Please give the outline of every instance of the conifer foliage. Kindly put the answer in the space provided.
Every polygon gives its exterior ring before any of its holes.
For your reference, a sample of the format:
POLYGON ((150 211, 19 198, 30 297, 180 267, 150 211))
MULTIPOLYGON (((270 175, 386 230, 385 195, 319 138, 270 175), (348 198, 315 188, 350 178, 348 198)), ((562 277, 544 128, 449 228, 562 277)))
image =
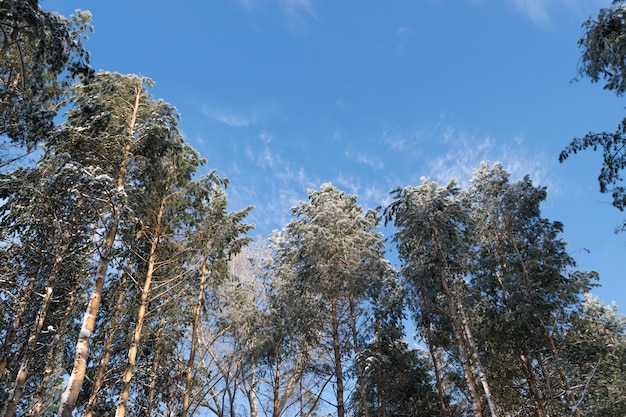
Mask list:
MULTIPOLYGON (((583 51, 579 68, 579 74, 584 77, 588 77, 594 83, 604 81, 604 89, 612 91, 618 96, 622 96, 626 90, 626 40, 624 36, 626 29, 626 3, 622 0, 613 0, 611 5, 600 10, 597 16, 590 17, 583 25, 584 31, 583 35, 579 41, 579 45, 583 51)), ((569 145, 559 154, 559 161, 563 162, 574 154, 589 149, 602 151, 602 162, 598 178, 599 188, 602 193, 609 193, 612 197, 612 204, 622 212, 626 207, 626 188, 623 183, 623 172, 626 167, 626 117, 618 125, 615 131, 589 132, 585 136, 573 139, 569 145)))
MULTIPOLYGON (((308 192, 308 199, 293 208, 291 221, 269 238, 252 241, 247 217, 252 207, 230 211, 227 190, 229 181, 214 171, 200 172, 204 161, 179 132, 180 115, 172 105, 151 95, 152 81, 147 77, 91 70, 83 43, 90 28, 90 13, 80 12, 68 19, 41 8, 36 0, 0 0, 0 343, 0 416, 190 416, 311 417, 323 415, 374 417, 427 416, 617 416, 626 414, 626 319, 589 294, 598 274, 579 270, 561 236, 565 225, 542 217, 540 207, 548 192, 525 177, 514 182, 501 164, 482 164, 465 190, 454 181, 442 186, 428 179, 393 191, 391 204, 382 211, 362 208, 357 198, 328 183, 308 192), (385 252, 385 243, 395 246, 399 266, 396 271, 385 252), (394 228, 388 243, 379 229, 381 219, 394 228), (406 333, 409 327, 416 329, 415 344, 406 333)), ((622 1, 587 23, 585 74, 608 78, 608 88, 624 93, 621 55, 622 1)), ((620 180, 621 136, 606 148, 616 157, 604 185, 620 180)), ((590 137, 588 142, 575 142, 564 154, 604 143, 590 137)), ((616 207, 622 208, 623 189, 615 188, 616 207)))

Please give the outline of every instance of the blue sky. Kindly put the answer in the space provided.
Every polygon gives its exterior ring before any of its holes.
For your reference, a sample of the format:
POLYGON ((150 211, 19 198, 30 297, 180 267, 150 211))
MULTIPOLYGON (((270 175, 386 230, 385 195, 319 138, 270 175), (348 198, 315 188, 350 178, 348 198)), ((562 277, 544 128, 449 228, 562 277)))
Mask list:
POLYGON ((529 173, 535 183, 547 186, 549 197, 542 210, 545 217, 565 223, 564 237, 581 268, 600 272, 602 287, 593 291, 605 302, 617 301, 622 312, 626 311, 626 234, 614 235, 614 229, 626 215, 610 206, 610 198, 598 192, 599 155, 583 153, 560 165, 557 154, 571 139, 591 131, 613 130, 625 115, 623 100, 584 79, 574 83, 581 53, 577 45, 583 20, 610 4, 610 0, 396 0, 387 2, 364 0, 213 0, 207 1, 45 0, 42 7, 68 15, 76 9, 91 10, 95 31, 87 43, 95 69, 145 75, 157 82, 152 93, 177 107, 182 115, 181 129, 186 138, 208 161, 205 170, 216 169, 231 181, 229 195, 232 209, 255 205, 250 221, 257 224, 257 233, 267 236, 272 229, 281 228, 290 218, 290 208, 306 197, 306 190, 327 182, 356 195, 366 209, 388 204, 390 189, 418 184, 423 175, 444 184, 454 177, 465 186, 482 160, 501 161, 515 180, 529 173))

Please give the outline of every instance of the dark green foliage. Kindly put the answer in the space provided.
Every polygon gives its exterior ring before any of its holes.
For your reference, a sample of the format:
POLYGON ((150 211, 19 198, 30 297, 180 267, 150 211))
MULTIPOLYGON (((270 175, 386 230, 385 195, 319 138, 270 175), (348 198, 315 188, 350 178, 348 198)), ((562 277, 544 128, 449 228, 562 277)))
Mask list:
POLYGON ((395 200, 385 214, 399 228, 394 236, 402 264, 401 272, 416 326, 431 352, 431 359, 445 353, 445 360, 463 369, 465 384, 449 373, 453 368, 442 366, 441 381, 457 381, 447 386, 449 397, 457 401, 465 395, 456 390, 485 398, 474 403, 479 405, 490 396, 501 412, 542 415, 559 413, 585 402, 586 393, 579 378, 589 378, 588 387, 595 386, 595 376, 589 368, 582 372, 582 364, 565 357, 572 324, 568 319, 572 311, 579 311, 583 294, 590 290, 597 273, 577 271, 575 261, 568 253, 562 237, 563 225, 541 217, 540 206, 547 196, 544 188, 534 186, 528 177, 514 183, 509 183, 509 175, 500 164, 483 164, 476 172, 469 189, 462 191, 453 183, 443 188, 427 180, 417 187, 406 187, 395 192, 395 200), (471 384, 479 381, 484 391, 472 393, 471 384), (574 376, 579 370, 584 377, 574 376))
POLYGON ((84 181, 84 170, 79 164, 71 162, 67 154, 43 158, 18 190, 9 197, 0 208, 0 237, 6 244, 0 250, 5 261, 0 266, 2 296, 0 303, 3 319, 7 324, 0 333, 0 384, 8 390, 13 386, 18 367, 27 361, 33 365, 28 382, 33 385, 39 385, 49 361, 47 357, 58 341, 57 337, 64 337, 58 326, 66 320, 66 310, 74 292, 80 287, 82 275, 88 270, 90 252, 89 239, 91 231, 90 224, 97 216, 82 196, 95 190, 84 181), (41 328, 37 329, 36 320, 37 314, 42 314, 45 319, 41 328), (42 294, 52 293, 50 302, 44 308, 42 294), (38 340, 36 345, 30 345, 29 339, 37 334, 38 340))
POLYGON ((71 348, 78 334, 84 333, 80 325, 80 311, 86 308, 93 282, 89 278, 104 261, 109 265, 102 276, 103 300, 97 314, 92 336, 91 360, 87 361, 86 380, 75 400, 80 411, 110 414, 117 402, 131 335, 135 326, 142 284, 150 269, 152 282, 130 391, 129 413, 140 416, 141 410, 178 407, 182 392, 171 384, 171 378, 184 381, 185 363, 179 356, 186 342, 186 329, 191 323, 191 314, 184 314, 193 304, 197 291, 192 270, 198 255, 211 265, 211 288, 224 279, 230 257, 249 241, 243 235, 251 228, 242 222, 249 209, 229 214, 227 208, 226 181, 213 172, 197 181, 191 180, 197 168, 203 161, 195 150, 184 142, 177 128, 179 116, 176 110, 164 101, 153 99, 148 93, 151 80, 114 73, 99 73, 73 87, 66 120, 47 139, 36 167, 14 173, 11 178, 20 180, 19 186, 8 187, 0 213, 3 244, 0 253, 7 262, 2 264, 2 342, 0 376, 4 390, 0 395, 0 412, 35 412, 36 404, 31 399, 40 398, 45 409, 58 400, 58 380, 51 380, 50 375, 69 375, 76 350, 71 348), (170 363, 172 374, 165 375, 160 368, 170 363), (57 393, 57 398, 43 397, 45 389, 57 393), (41 296, 52 292, 51 302, 43 303, 41 296), (17 377, 21 365, 27 372, 22 380, 17 377), (105 358, 104 373, 99 376, 99 363, 105 358), (93 391, 97 395, 93 404, 87 405, 93 391), (36 317, 46 318, 41 325, 36 317))
MULTIPOLYGON (((420 351, 408 349, 403 332, 390 328, 381 328, 374 340, 367 345, 360 354, 359 359, 363 365, 369 415, 376 416, 386 415, 390 417, 413 416, 419 417, 440 416, 439 403, 430 372, 431 367, 420 351)), ((353 407, 359 411, 360 392, 355 391, 352 398, 353 407)))
POLYGON ((569 366, 573 377, 583 388, 581 396, 581 407, 583 416, 604 417, 626 415, 626 318, 618 313, 616 305, 608 306, 603 304, 595 297, 588 295, 579 308, 569 316, 570 328, 563 341, 564 348, 563 359, 569 366))
MULTIPOLYGON (((596 17, 588 19, 583 25, 585 31, 578 44, 583 50, 579 71, 579 75, 587 77, 593 82, 605 81, 604 88, 614 92, 617 96, 622 96, 626 90, 626 17, 626 5, 623 0, 614 0, 610 7, 601 9, 596 17)), ((595 151, 602 150, 602 163, 598 180, 601 193, 611 193, 613 205, 622 212, 626 206, 626 189, 622 184, 623 180, 622 172, 626 166, 626 119, 624 119, 614 132, 588 133, 584 137, 575 139, 559 154, 559 161, 563 162, 572 155, 584 150, 591 149, 595 151)))
POLYGON ((583 27, 585 31, 578 44, 583 50, 579 74, 590 78, 592 82, 605 81, 604 89, 613 91, 618 95, 622 95, 626 90, 626 62, 625 58, 626 48, 626 39, 623 35, 626 31, 626 9, 624 0, 613 0, 611 7, 601 9, 596 17, 590 18, 584 22, 583 27))
MULTIPOLYGON (((371 295, 371 306, 373 321, 371 325, 373 336, 365 345, 357 357, 362 369, 369 416, 440 416, 439 399, 433 379, 433 366, 424 356, 424 352, 416 348, 410 349, 407 344, 404 323, 406 319, 404 302, 405 296, 403 289, 395 274, 390 274, 387 278, 378 282, 371 295)), ((363 416, 360 390, 355 390, 351 397, 351 407, 357 416, 363 416)), ((443 398, 447 405, 449 399, 443 398)))
POLYGON ((610 193, 612 198, 612 204, 622 212, 626 206, 626 189, 622 184, 623 180, 622 173, 626 165, 626 118, 620 124, 615 132, 589 133, 583 137, 575 139, 563 150, 559 156, 559 161, 563 162, 572 155, 584 150, 591 149, 595 151, 601 148, 603 161, 598 178, 601 193, 610 193))
MULTIPOLYGON (((454 182, 442 187, 428 180, 393 191, 393 202, 383 215, 398 228, 393 238, 402 264, 398 276, 385 259, 378 213, 361 209, 356 198, 325 183, 293 210, 294 219, 273 238, 273 247, 237 256, 249 242, 248 210, 228 211, 227 180, 213 172, 194 180, 203 158, 184 141, 178 129, 180 116, 173 106, 148 94, 153 81, 139 76, 91 71, 82 41, 89 30, 90 14, 81 12, 69 19, 44 10, 33 0, 0 0, 0 299, 0 415, 52 415, 75 362, 77 334, 91 351, 74 413, 112 416, 117 408, 125 369, 132 369, 127 415, 190 415, 209 410, 215 414, 317 415, 329 400, 342 416, 344 395, 354 416, 378 417, 487 415, 547 416, 552 415, 618 416, 626 414, 626 319, 587 295, 597 274, 578 270, 562 238, 564 224, 541 217, 540 205, 547 197, 545 188, 534 186, 528 177, 512 183, 501 165, 482 165, 465 191, 454 182), (80 321, 100 278, 102 303, 95 309, 95 329, 85 332, 80 321), (408 347, 404 325, 409 312, 425 349, 408 347), (131 340, 140 320, 143 326, 136 339, 137 357, 128 362, 131 340), (17 167, 37 144, 37 162, 17 167), (68 111, 59 127, 52 120, 62 108, 68 111)), ((586 22, 580 73, 621 96, 626 90, 626 1, 619 0, 586 22)), ((626 207, 626 188, 621 185, 626 161, 626 118, 614 133, 592 133, 574 141, 561 153, 560 161, 584 149, 604 150, 599 187, 621 211, 626 207)))
POLYGON ((0 136, 8 136, 11 140, 31 147, 45 138, 52 128, 53 118, 59 108, 59 103, 67 88, 75 79, 89 77, 93 73, 88 63, 89 53, 83 48, 82 39, 89 28, 90 13, 80 12, 69 20, 54 12, 46 11, 41 8, 37 0, 1 0, 0 8, 0 136))
MULTIPOLYGON (((301 319, 295 323, 295 330, 306 338, 308 343, 317 342, 319 347, 332 352, 328 377, 334 379, 336 387, 337 414, 342 417, 344 412, 344 385, 346 381, 346 362, 353 362, 354 356, 360 352, 358 333, 364 326, 362 311, 369 291, 388 272, 388 265, 383 258, 383 242, 381 234, 376 231, 379 221, 377 214, 372 211, 364 212, 357 202, 356 196, 347 194, 337 189, 331 184, 323 184, 320 190, 309 191, 309 199, 293 209, 294 219, 287 226, 277 245, 277 267, 275 271, 284 281, 282 299, 289 303, 285 308, 289 315, 301 319)), ((362 389, 362 371, 355 362, 353 369, 356 375, 358 389, 362 389)))
POLYGON ((552 400, 556 395, 549 390, 567 390, 564 386, 570 383, 566 375, 558 375, 553 368, 564 367, 559 356, 568 325, 566 317, 572 309, 578 308, 582 295, 590 289, 597 273, 575 271, 575 260, 567 253, 566 243, 560 236, 564 226, 559 222, 553 222, 541 217, 540 206, 548 194, 544 188, 534 186, 528 177, 513 183, 509 183, 509 175, 500 164, 483 164, 476 172, 470 188, 465 195, 467 205, 471 210, 475 232, 475 252, 471 278, 472 292, 476 306, 474 317, 476 335, 485 352, 485 363, 492 377, 495 393, 511 407, 529 410, 538 405, 530 402, 548 398, 541 408, 559 410, 562 405, 552 400))

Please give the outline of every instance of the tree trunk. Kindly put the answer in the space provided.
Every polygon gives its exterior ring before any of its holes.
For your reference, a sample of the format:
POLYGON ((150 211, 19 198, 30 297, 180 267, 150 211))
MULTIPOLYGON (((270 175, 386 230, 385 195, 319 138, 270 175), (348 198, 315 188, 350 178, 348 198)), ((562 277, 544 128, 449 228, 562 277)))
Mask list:
POLYGON ((475 417, 483 417, 483 413, 481 399, 475 384, 475 373, 468 357, 467 346, 463 337, 462 331, 459 327, 458 319, 454 310, 456 309, 455 302, 451 297, 449 293, 447 296, 448 299, 449 309, 452 309, 451 316, 453 336, 457 346, 462 369, 472 402, 473 410, 475 417))
POLYGON ((259 413, 256 396, 256 372, 254 366, 251 367, 250 375, 244 375, 242 385, 246 391, 246 398, 247 396, 250 412, 250 417, 259 417, 259 413), (245 384, 248 379, 250 380, 250 384, 245 384))
MULTIPOLYGON (((544 401, 539 391, 536 380, 533 374, 533 368, 525 353, 519 353, 518 356, 520 360, 520 367, 528 383, 528 388, 531 393, 537 417, 545 417, 546 413, 544 405, 544 401)), ((495 276, 501 291, 504 305, 509 314, 513 314, 509 299, 509 292, 506 287, 499 271, 495 270, 495 276)), ((507 267, 506 263, 502 261, 502 257, 497 249, 494 254, 502 271, 506 271, 507 267)), ((498 236, 497 241, 498 245, 502 245, 502 241, 498 236)))
POLYGON ((427 340, 426 342, 428 346, 430 356, 433 363, 436 384, 441 410, 441 417, 447 417, 447 409, 441 375, 441 370, 439 366, 439 361, 436 354, 435 348, 430 341, 430 328, 431 324, 428 323, 429 328, 427 331, 427 340))
MULTIPOLYGON (((471 398, 474 414, 477 417, 483 417, 481 399, 475 384, 475 373, 468 356, 468 347, 464 335, 463 324, 459 323, 458 312, 458 307, 459 303, 457 294, 452 292, 448 285, 449 273, 446 268, 440 271, 440 281, 444 296, 448 305, 448 313, 451 321, 453 336, 457 346, 462 369, 471 398)), ((437 256, 442 263, 446 265, 446 256, 442 248, 438 232, 436 228, 432 228, 432 237, 436 247, 437 256)))
POLYGON ((547 416, 545 408, 544 399, 543 399, 538 387, 533 368, 527 356, 523 354, 519 355, 520 364, 521 368, 528 382, 529 390, 531 393, 534 406, 537 417, 545 417, 547 416))
MULTIPOLYGON (((106 275, 111 258, 113 245, 117 234, 122 208, 120 204, 114 203, 111 213, 111 218, 98 262, 94 278, 94 287, 87 306, 75 350, 75 357, 73 369, 60 402, 58 417, 70 417, 73 411, 84 380, 87 364, 91 335, 95 328, 95 322, 101 301, 106 275)), ((135 133, 135 126, 139 112, 139 105, 143 90, 143 80, 141 80, 135 88, 135 100, 130 115, 128 125, 129 131, 127 144, 124 149, 116 181, 117 190, 123 191, 126 182, 127 168, 135 133)))
POLYGON ((199 287, 196 305, 193 317, 192 334, 190 345, 190 349, 185 378, 185 391, 183 399, 183 404, 181 412, 181 417, 186 417, 188 413, 194 382, 193 374, 196 348, 198 340, 198 334, 199 330, 200 318, 202 311, 204 295, 207 277, 207 270, 208 254, 209 248, 207 248, 207 253, 202 261, 199 287))
POLYGON ((279 351, 276 356, 276 362, 274 379, 273 384, 273 408, 272 417, 280 417, 279 403, 279 399, 280 395, 279 393, 281 373, 282 357, 279 351))
POLYGON ((57 355, 60 347, 62 347, 61 338, 66 332, 67 327, 74 305, 73 306, 76 294, 74 289, 70 294, 70 295, 63 319, 58 326, 56 330, 56 334, 54 342, 48 354, 43 378, 40 385, 31 402, 33 404, 28 413, 28 417, 37 417, 41 414, 44 402, 52 375, 54 371, 54 366, 57 359, 57 355))
POLYGON ((31 331, 27 345, 26 354, 25 358, 22 360, 14 386, 13 390, 7 399, 7 403, 3 417, 13 417, 17 409, 24 388, 26 383, 30 362, 34 356, 36 343, 43 327, 46 315, 53 291, 53 287, 47 287, 42 303, 38 312, 34 327, 31 331))
POLYGON ((117 224, 109 230, 105 242, 105 246, 96 271, 96 275, 95 284, 86 309, 75 351, 75 356, 73 369, 62 397, 58 413, 58 417, 71 417, 73 411, 85 376, 89 351, 90 339, 95 326, 95 322, 101 300, 104 283, 106 274, 110 260, 109 258, 117 228, 117 224))
POLYGON ((69 247, 69 230, 63 233, 63 243, 54 262, 51 273, 47 281, 46 292, 44 296, 35 321, 31 329, 24 356, 20 365, 16 380, 14 384, 13 389, 7 400, 3 417, 13 417, 15 413, 25 386, 29 370, 30 363, 35 355, 38 341, 46 319, 56 282, 64 257, 65 253, 69 247))
POLYGON ((460 314, 463 328, 465 335, 471 354, 472 361, 477 370, 479 379, 482 385, 490 412, 492 417, 497 417, 497 412, 484 369, 480 360, 479 353, 473 337, 471 331, 467 317, 465 313, 463 305, 458 295, 457 296, 458 310, 460 314))
POLYGON ((337 417, 345 417, 344 394, 342 363, 340 347, 339 332, 339 322, 337 308, 337 302, 334 298, 331 302, 332 340, 333 344, 334 362, 336 385, 337 415, 337 417))
MULTIPOLYGON (((280 417, 285 409, 288 400, 298 385, 298 382, 301 382, 302 375, 306 366, 306 355, 298 351, 295 355, 293 371, 289 377, 281 395, 279 399, 277 397, 281 380, 275 376, 274 389, 274 407, 272 417, 280 417)), ((279 374, 282 367, 282 361, 279 353, 276 368, 279 374)))
POLYGON ((29 278, 28 284, 20 299, 16 313, 5 336, 5 340, 2 346, 2 352, 0 352, 0 380, 3 379, 4 374, 7 367, 9 357, 19 329, 21 324, 22 319, 32 295, 36 279, 43 261, 41 254, 32 274, 29 278))
POLYGON ((99 391, 103 384, 106 370, 111 354, 111 348, 115 334, 118 329, 119 321, 123 306, 123 301, 126 295, 126 288, 127 277, 130 273, 130 269, 132 262, 132 258, 128 263, 126 270, 122 275, 119 285, 119 292, 113 315, 110 320, 111 326, 107 334, 103 348, 103 355, 98 365, 91 393, 89 397, 87 409, 85 413, 85 417, 92 417, 97 398, 99 391))
POLYGON ((355 368, 357 376, 357 382, 359 386, 361 408, 362 408, 363 417, 369 417, 369 413, 367 399, 366 390, 361 363, 358 359, 359 350, 358 347, 358 338, 356 318, 356 309, 353 296, 349 295, 349 303, 351 322, 351 327, 353 343, 353 347, 355 364, 355 368))
MULTIPOLYGON (((380 417, 387 417, 387 394, 385 388, 385 384, 383 380, 383 376, 380 367, 377 367, 377 374, 378 396, 377 400, 380 417)), ((377 337, 376 343, 378 352, 382 352, 382 342, 380 337, 377 337)))
POLYGON ((152 372, 149 393, 148 399, 147 401, 146 416, 152 416, 152 409, 154 405, 154 401, 157 381, 158 377, 158 370, 160 362, 161 352, 160 346, 156 351, 153 361, 152 372))
POLYGON ((152 281, 156 259, 156 253, 160 238, 162 217, 165 211, 167 197, 163 197, 160 203, 159 210, 156 217, 156 223, 154 227, 154 231, 148 259, 148 264, 145 281, 142 289, 136 323, 130 348, 129 347, 127 365, 123 377, 123 384, 116 412, 116 417, 122 417, 125 415, 126 407, 130 392, 130 384, 135 368, 136 358, 140 342, 142 329, 149 298, 151 291, 152 281))
POLYGON ((572 417, 580 417, 580 412, 575 394, 564 369, 559 364, 559 356, 557 348, 553 338, 543 320, 540 321, 549 348, 552 355, 552 359, 557 369, 565 392, 572 417))
MULTIPOLYGON (((572 417, 580 417, 580 412, 574 391, 566 374, 563 368, 558 364, 559 360, 558 350, 551 334, 543 319, 539 318, 539 323, 552 355, 554 363, 558 370, 558 373, 564 388, 572 417)), ((508 226, 507 232, 510 242, 511 242, 517 257, 521 264, 524 280, 529 293, 530 298, 532 298, 532 292, 530 292, 531 284, 530 275, 525 260, 521 254, 517 242, 508 226)))

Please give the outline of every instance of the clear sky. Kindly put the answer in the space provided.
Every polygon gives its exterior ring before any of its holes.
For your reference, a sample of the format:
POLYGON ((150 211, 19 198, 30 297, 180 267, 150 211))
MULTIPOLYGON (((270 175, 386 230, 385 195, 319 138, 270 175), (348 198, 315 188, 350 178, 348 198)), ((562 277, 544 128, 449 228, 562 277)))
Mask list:
POLYGON ((598 192, 599 156, 588 151, 559 165, 558 154, 573 138, 591 131, 614 130, 626 113, 623 100, 584 79, 574 83, 580 57, 578 45, 583 20, 610 4, 610 0, 195 0, 151 0, 44 0, 42 6, 68 16, 76 9, 91 10, 95 31, 87 43, 95 69, 145 75, 157 82, 151 93, 176 106, 182 115, 181 129, 188 142, 208 160, 206 171, 213 169, 230 179, 229 198, 233 209, 256 206, 249 220, 257 224, 257 233, 265 236, 290 220, 290 208, 306 198, 306 190, 328 182, 358 197, 365 209, 388 204, 391 189, 418 184, 423 175, 444 184, 454 177, 465 186, 482 160, 501 161, 515 180, 528 173, 536 184, 548 186, 548 200, 543 206, 543 216, 565 223, 564 237, 581 269, 599 271, 602 287, 593 291, 604 302, 616 301, 626 312, 626 233, 616 235, 613 230, 626 216, 610 205, 610 198, 598 192))

